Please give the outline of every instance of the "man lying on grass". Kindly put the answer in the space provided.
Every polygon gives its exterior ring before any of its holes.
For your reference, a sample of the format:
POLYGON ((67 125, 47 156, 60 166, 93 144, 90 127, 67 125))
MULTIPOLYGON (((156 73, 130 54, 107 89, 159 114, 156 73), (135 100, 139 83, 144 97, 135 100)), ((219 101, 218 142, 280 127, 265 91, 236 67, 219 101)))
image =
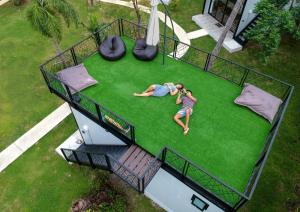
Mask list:
POLYGON ((197 100, 196 98, 192 96, 192 91, 188 90, 185 92, 180 92, 176 100, 176 104, 181 104, 182 102, 182 106, 181 108, 176 114, 174 117, 174 119, 178 125, 179 125, 183 128, 183 132, 185 136, 189 131, 189 119, 191 114, 192 116, 193 109, 192 109, 197 100), (186 123, 184 124, 180 119, 184 117, 186 117, 186 123))
POLYGON ((151 85, 142 93, 134 93, 134 96, 147 97, 152 96, 161 97, 166 95, 170 93, 170 95, 174 96, 175 95, 179 92, 178 91, 184 88, 184 85, 181 83, 179 83, 175 85, 174 84, 174 83, 169 82, 171 83, 164 83, 163 85, 155 84, 151 85))

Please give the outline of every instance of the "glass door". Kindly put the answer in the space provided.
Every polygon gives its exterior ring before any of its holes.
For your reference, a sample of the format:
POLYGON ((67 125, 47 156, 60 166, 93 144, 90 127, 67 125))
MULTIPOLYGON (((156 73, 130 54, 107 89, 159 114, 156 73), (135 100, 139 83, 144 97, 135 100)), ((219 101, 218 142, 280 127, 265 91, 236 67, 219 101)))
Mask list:
POLYGON ((212 0, 210 10, 210 14, 215 18, 221 23, 222 23, 224 13, 226 6, 226 4, 227 0, 212 0))
MULTIPOLYGON (((225 25, 227 21, 236 2, 236 0, 212 0, 209 12, 211 15, 223 25, 225 25)), ((237 29, 239 21, 241 17, 242 11, 243 10, 242 7, 241 7, 237 16, 236 17, 230 30, 234 32, 237 29)))

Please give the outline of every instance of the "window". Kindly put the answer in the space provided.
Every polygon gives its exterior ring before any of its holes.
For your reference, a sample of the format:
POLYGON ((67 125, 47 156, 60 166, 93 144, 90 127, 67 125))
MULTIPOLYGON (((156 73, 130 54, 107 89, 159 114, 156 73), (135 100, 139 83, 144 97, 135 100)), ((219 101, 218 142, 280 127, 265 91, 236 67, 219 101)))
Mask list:
POLYGON ((207 209, 209 205, 205 202, 195 195, 193 195, 191 199, 193 201, 191 202, 192 204, 193 205, 202 211, 203 211, 207 209))

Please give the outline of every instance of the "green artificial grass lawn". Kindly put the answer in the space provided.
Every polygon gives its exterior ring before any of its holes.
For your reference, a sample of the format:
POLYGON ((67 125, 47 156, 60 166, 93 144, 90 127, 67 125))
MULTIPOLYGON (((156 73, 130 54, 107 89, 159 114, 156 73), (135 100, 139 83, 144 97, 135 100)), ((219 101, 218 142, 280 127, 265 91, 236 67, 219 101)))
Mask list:
POLYGON ((124 39, 128 50, 126 56, 119 61, 115 62, 106 61, 97 54, 87 59, 84 63, 90 74, 100 83, 83 91, 87 95, 132 123, 135 127, 137 143, 155 155, 165 146, 170 147, 188 159, 204 168, 222 180, 240 191, 243 191, 250 176, 253 167, 262 149, 270 124, 262 118, 246 108, 235 105, 233 101, 241 93, 241 88, 227 81, 193 67, 193 66, 168 58, 164 67, 162 63, 162 55, 158 56, 154 61, 146 62, 136 60, 131 53, 133 42, 128 39, 124 39), (181 128, 173 120, 173 116, 181 107, 175 104, 176 97, 172 96, 160 97, 134 97, 132 93, 143 91, 148 85, 157 83, 161 84, 165 82, 183 82, 187 88, 192 90, 194 96, 198 99, 198 103, 194 106, 194 111, 190 121, 190 131, 188 135, 184 136, 181 128))

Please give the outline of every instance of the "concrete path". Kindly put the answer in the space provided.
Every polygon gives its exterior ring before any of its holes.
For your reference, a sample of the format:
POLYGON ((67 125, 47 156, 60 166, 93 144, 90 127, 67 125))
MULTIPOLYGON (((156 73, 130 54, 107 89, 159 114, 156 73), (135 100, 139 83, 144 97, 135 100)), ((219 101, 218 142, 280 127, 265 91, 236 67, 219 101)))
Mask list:
MULTIPOLYGON (((218 21, 208 14, 200 14, 192 17, 192 19, 200 28, 205 29, 212 38, 217 42, 219 39, 219 38, 223 32, 224 28, 224 26, 220 25, 218 21)), ((228 51, 231 53, 233 53, 242 50, 242 46, 233 39, 233 34, 230 30, 227 34, 225 39, 223 43, 223 47, 228 51)))
POLYGON ((8 2, 10 0, 0 0, 0 6, 8 2))
MULTIPOLYGON (((191 44, 190 39, 189 39, 185 30, 173 20, 174 30, 174 32, 179 40, 188 45, 185 45, 185 48, 182 48, 182 45, 177 51, 177 57, 181 57, 187 52, 189 48, 190 47, 186 46, 191 44)), ((131 8, 134 8, 132 2, 128 2, 120 0, 98 0, 99 2, 103 2, 108 3, 115 4, 131 8)), ((150 8, 142 5, 139 5, 140 10, 146 13, 150 13, 150 8)), ((158 11, 158 15, 160 20, 164 23, 165 14, 162 12, 158 11)), ((171 21, 169 17, 167 17, 167 26, 172 29, 172 26, 171 21)))
POLYGON ((193 31, 188 33, 187 35, 190 40, 194 39, 208 35, 208 34, 207 30, 203 29, 198 29, 200 30, 193 31))
POLYGON ((20 156, 33 145, 37 142, 51 130, 56 126, 63 120, 71 113, 69 106, 67 103, 65 103, 62 105, 45 118, 19 138, 13 143, 1 152, 0 153, 0 172, 2 171, 15 160, 20 156))

